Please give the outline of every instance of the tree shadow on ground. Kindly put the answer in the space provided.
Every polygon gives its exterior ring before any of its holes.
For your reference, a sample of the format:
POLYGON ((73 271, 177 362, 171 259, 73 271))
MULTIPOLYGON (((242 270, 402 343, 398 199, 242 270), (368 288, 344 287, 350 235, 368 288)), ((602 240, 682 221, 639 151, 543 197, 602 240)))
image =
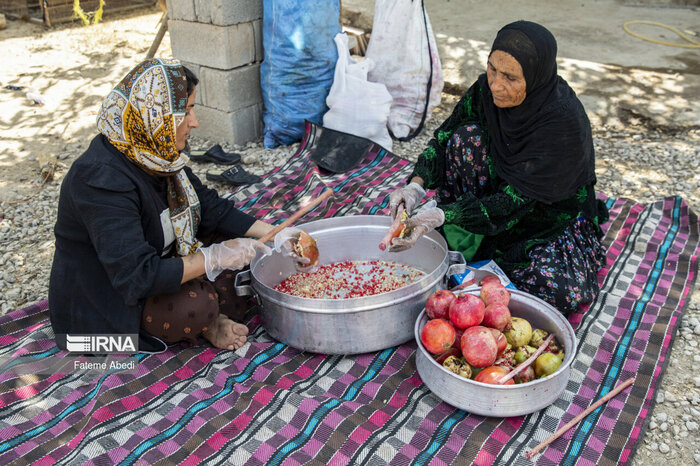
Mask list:
MULTIPOLYGON (((559 73, 577 93, 594 125, 617 128, 630 125, 661 131, 680 131, 700 128, 700 105, 697 98, 700 93, 700 55, 692 50, 673 55, 673 60, 678 64, 672 68, 657 68, 628 67, 561 57, 557 60, 559 73)), ((490 46, 478 41, 468 41, 468 46, 459 38, 442 38, 440 55, 451 68, 444 70, 446 92, 459 95, 464 93, 480 74, 484 72, 490 46)))
MULTIPOLYGON (((37 35, 47 31, 58 31, 68 29, 74 29, 87 27, 91 26, 84 26, 80 19, 75 18, 70 21, 53 24, 50 28, 42 24, 31 22, 13 16, 6 18, 7 25, 6 29, 0 31, 0 42, 8 39, 19 38, 37 35), (20 23, 26 23, 25 27, 13 27, 20 23)), ((115 21, 122 20, 163 11, 154 4, 135 7, 133 9, 110 11, 108 8, 104 13, 100 24, 108 24, 115 21)), ((30 15, 37 20, 41 20, 41 12, 30 15)))

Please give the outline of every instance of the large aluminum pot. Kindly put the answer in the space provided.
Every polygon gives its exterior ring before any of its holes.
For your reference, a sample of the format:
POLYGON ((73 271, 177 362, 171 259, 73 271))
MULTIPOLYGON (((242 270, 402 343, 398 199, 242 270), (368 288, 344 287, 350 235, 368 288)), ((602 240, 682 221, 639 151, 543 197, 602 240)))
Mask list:
MULTIPOLYGON (((428 318, 423 310, 415 323, 415 337, 417 342, 416 365, 421 378, 427 387, 442 400, 465 411, 490 417, 508 417, 529 414, 549 406, 560 396, 568 383, 571 363, 576 353, 577 344, 573 329, 565 317, 549 304, 538 298, 521 291, 511 290, 511 297, 509 307, 513 316, 522 317, 529 321, 533 328, 540 328, 555 334, 558 341, 564 345, 565 357, 559 369, 549 376, 524 384, 498 386, 486 384, 464 378, 449 371, 436 362, 420 341, 420 333, 428 318)), ((468 292, 478 295, 479 289, 468 292)))
POLYGON ((449 252, 444 238, 434 231, 420 238, 412 249, 396 253, 381 251, 378 246, 391 223, 391 218, 387 216, 358 215, 323 219, 298 226, 315 238, 320 252, 320 263, 326 264, 349 260, 386 260, 411 266, 426 273, 421 279, 400 289, 372 296, 339 300, 302 298, 275 291, 274 287, 296 272, 292 259, 276 253, 266 256, 259 255, 251 262, 250 270, 237 274, 235 281, 236 292, 239 296, 256 295, 263 326, 272 337, 293 347, 312 352, 330 354, 355 354, 376 351, 401 344, 413 339, 413 326, 429 295, 438 287, 445 283, 450 263, 463 264, 465 259, 459 253, 449 252))

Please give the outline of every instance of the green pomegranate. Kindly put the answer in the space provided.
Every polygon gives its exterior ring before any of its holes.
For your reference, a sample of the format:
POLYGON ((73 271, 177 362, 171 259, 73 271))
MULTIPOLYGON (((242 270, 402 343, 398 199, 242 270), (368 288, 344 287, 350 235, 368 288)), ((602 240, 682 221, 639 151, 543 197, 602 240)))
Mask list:
POLYGON ((523 318, 515 317, 511 317, 511 329, 504 332, 508 343, 513 347, 516 348, 520 347, 529 343, 532 336, 532 328, 529 322, 523 318))
POLYGON ((549 334, 545 330, 539 329, 533 329, 531 338, 528 345, 538 348, 545 340, 549 334))
POLYGON ((517 364, 521 364, 536 352, 536 348, 528 345, 524 345, 519 348, 515 353, 514 357, 517 364))
POLYGON ((562 360, 556 355, 552 353, 545 352, 538 357, 535 362, 535 373, 537 377, 544 377, 549 375, 555 372, 562 364, 562 360))

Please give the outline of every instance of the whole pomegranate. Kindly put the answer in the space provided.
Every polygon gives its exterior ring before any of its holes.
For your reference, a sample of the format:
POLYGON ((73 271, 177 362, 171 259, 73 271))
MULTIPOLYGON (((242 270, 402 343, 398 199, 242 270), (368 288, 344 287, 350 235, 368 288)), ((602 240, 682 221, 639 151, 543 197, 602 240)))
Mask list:
POLYGON ((524 345, 519 347, 515 353, 514 357, 517 364, 521 364, 522 363, 535 353, 537 349, 528 345, 524 345))
POLYGON ((504 334, 498 330, 493 328, 489 328, 493 335, 497 343, 497 356, 501 356, 506 349, 507 345, 507 341, 504 334))
POLYGON ((501 283, 499 278, 493 275, 489 275, 489 276, 484 277, 479 284, 479 286, 482 286, 487 283, 493 282, 497 283, 501 283))
POLYGON ((504 333, 508 342, 513 348, 518 348, 529 343, 532 335, 532 328, 529 322, 523 318, 515 317, 511 317, 511 328, 504 333))
POLYGON ((456 297, 454 293, 445 289, 438 289, 428 297, 425 306, 426 313, 430 319, 440 318, 447 319, 449 318, 449 306, 456 297))
POLYGON ((528 345, 538 348, 545 340, 548 337, 549 333, 542 329, 536 328, 532 330, 532 335, 528 345))
POLYGON ((556 371, 562 364, 562 360, 554 354, 545 352, 540 355, 535 361, 534 366, 535 373, 537 377, 542 377, 550 375, 556 371))
POLYGON ((421 343, 423 344, 427 351, 433 354, 440 354, 450 349, 454 342, 456 335, 454 327, 445 319, 432 319, 427 322, 421 331, 421 343))
POLYGON ((502 332, 510 329, 511 325, 511 314, 509 309, 506 305, 499 303, 494 303, 486 305, 485 312, 482 325, 496 329, 502 332))
MULTIPOLYGON (((501 366, 491 366, 485 368, 477 374, 474 380, 478 382, 490 384, 496 384, 504 375, 508 374, 509 370, 501 366)), ((503 384, 506 385, 512 385, 515 383, 512 378, 503 384)))
POLYGON ((510 293, 500 281, 496 282, 492 281, 484 284, 481 289, 480 294, 481 298, 487 306, 494 303, 499 303, 507 306, 510 299, 510 293))
POLYGON ((484 316, 485 308, 484 302, 477 296, 468 293, 457 296, 452 302, 449 307, 449 319, 455 327, 462 329, 466 329, 473 326, 478 325, 482 322, 484 316))
POLYGON ((490 329, 482 326, 474 326, 465 330, 461 339, 461 348, 463 356, 470 365, 476 367, 485 367, 493 365, 497 357, 498 347, 497 343, 490 329))

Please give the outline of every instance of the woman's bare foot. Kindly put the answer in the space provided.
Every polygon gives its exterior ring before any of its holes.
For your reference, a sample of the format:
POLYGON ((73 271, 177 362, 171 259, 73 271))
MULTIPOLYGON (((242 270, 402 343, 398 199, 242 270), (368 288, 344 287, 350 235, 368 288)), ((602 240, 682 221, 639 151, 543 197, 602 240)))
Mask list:
POLYGON ((215 322, 202 335, 216 347, 222 349, 234 350, 239 348, 247 342, 248 329, 245 325, 235 322, 224 315, 220 314, 215 322))

